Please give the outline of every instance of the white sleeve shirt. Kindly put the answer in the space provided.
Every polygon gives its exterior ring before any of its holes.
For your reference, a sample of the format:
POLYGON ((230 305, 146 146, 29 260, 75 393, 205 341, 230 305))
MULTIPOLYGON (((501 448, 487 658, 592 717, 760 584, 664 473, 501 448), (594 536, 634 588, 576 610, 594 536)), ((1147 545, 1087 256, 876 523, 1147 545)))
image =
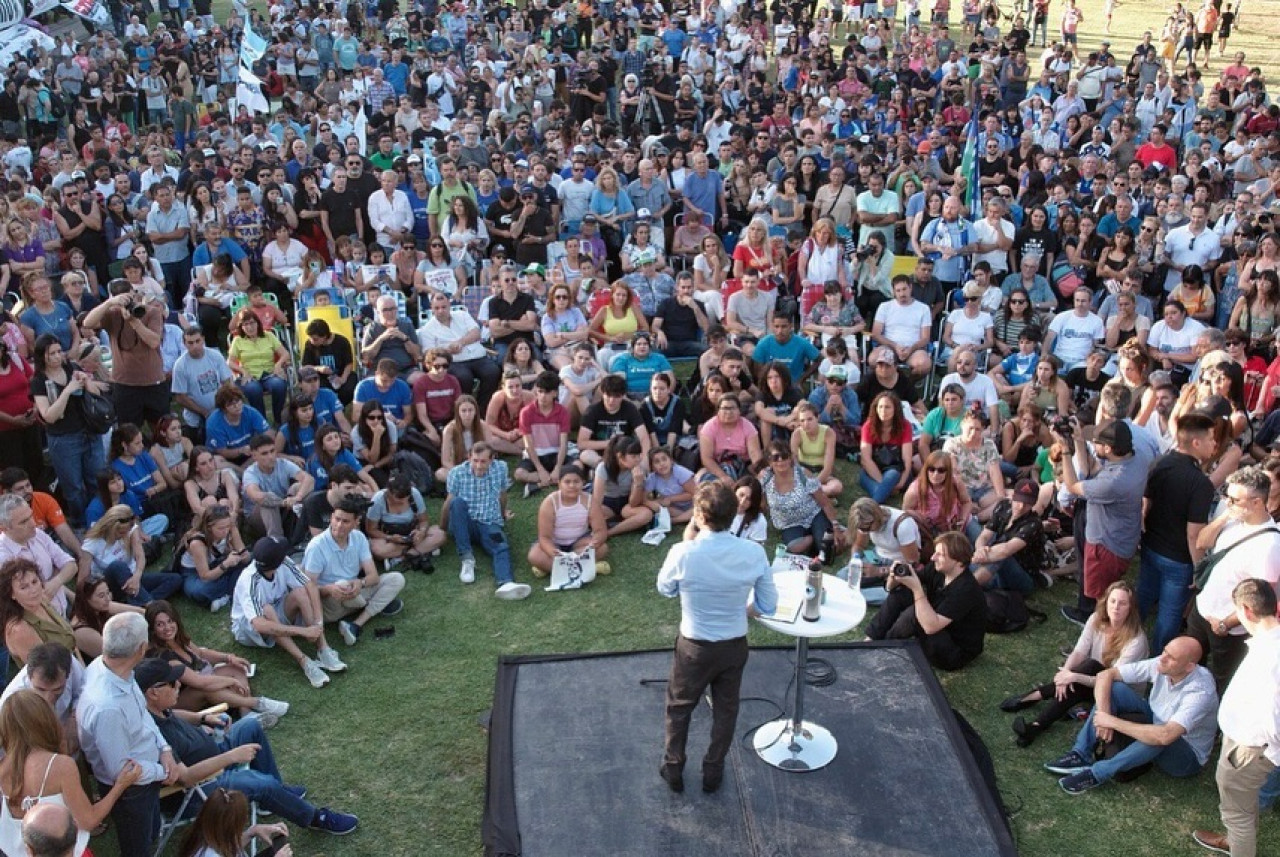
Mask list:
POLYGON ((399 190, 393 191, 392 198, 388 200, 386 193, 381 188, 371 195, 368 201, 369 222, 376 232, 378 242, 386 246, 391 246, 393 242, 387 230, 395 230, 401 232, 410 232, 414 224, 414 215, 406 194, 399 190))

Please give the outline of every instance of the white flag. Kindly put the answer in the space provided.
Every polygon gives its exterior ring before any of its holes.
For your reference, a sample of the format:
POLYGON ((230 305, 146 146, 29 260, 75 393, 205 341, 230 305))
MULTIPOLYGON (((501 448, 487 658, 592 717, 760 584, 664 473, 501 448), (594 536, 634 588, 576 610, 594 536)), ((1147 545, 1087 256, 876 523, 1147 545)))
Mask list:
POLYGON ((253 32, 247 20, 246 20, 240 56, 240 62, 243 68, 250 68, 264 56, 268 44, 265 39, 253 32))
POLYGON ((261 80, 245 67, 241 66, 239 70, 239 81, 237 85, 236 96, 237 104, 246 106, 253 112, 269 113, 270 107, 269 102, 263 93, 261 80))

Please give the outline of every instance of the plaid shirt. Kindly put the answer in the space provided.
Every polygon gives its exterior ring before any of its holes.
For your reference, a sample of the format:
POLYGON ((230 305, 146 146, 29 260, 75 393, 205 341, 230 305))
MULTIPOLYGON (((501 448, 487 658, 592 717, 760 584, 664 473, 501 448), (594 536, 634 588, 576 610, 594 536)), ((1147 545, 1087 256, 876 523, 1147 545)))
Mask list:
POLYGON ((376 111, 381 109, 383 103, 388 99, 396 101, 397 97, 394 87, 388 82, 384 81, 381 83, 373 83, 368 86, 366 94, 366 99, 369 105, 371 111, 376 111))
POLYGON ((447 478, 447 490, 450 495, 467 503, 470 519, 481 524, 501 527, 505 521, 501 506, 500 497, 509 489, 510 483, 506 462, 494 460, 484 477, 475 476, 469 461, 451 468, 447 478))

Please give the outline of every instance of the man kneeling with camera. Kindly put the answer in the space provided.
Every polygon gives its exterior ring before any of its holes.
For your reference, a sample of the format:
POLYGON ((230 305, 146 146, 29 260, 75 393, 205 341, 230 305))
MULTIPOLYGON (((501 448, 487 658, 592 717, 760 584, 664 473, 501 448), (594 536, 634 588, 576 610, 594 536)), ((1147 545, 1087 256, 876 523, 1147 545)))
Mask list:
POLYGON ((955 670, 964 666, 982 653, 986 623, 986 605, 981 586, 968 570, 974 552, 966 537, 957 531, 938 536, 930 564, 917 569, 904 562, 895 562, 886 580, 887 598, 868 628, 868 640, 915 638, 920 643, 929 662, 939 669, 955 670))

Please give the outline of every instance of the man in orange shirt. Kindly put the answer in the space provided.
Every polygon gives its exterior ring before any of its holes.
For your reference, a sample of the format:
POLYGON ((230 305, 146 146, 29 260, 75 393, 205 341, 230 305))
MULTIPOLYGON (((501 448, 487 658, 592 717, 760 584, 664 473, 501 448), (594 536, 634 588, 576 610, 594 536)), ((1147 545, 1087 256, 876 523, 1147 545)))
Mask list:
POLYGON ((1196 38, 1191 59, 1192 63, 1202 48, 1204 52, 1203 67, 1208 68, 1214 34, 1217 30, 1219 19, 1219 11, 1210 0, 1206 0, 1196 15, 1196 38))
POLYGON ((27 473, 20 467, 11 467, 0 470, 0 494, 14 493, 26 500, 32 511, 34 523, 38 528, 49 532, 56 537, 69 554, 77 558, 80 578, 88 574, 89 558, 81 549, 80 541, 66 520, 63 511, 55 498, 47 493, 35 491, 27 473))

